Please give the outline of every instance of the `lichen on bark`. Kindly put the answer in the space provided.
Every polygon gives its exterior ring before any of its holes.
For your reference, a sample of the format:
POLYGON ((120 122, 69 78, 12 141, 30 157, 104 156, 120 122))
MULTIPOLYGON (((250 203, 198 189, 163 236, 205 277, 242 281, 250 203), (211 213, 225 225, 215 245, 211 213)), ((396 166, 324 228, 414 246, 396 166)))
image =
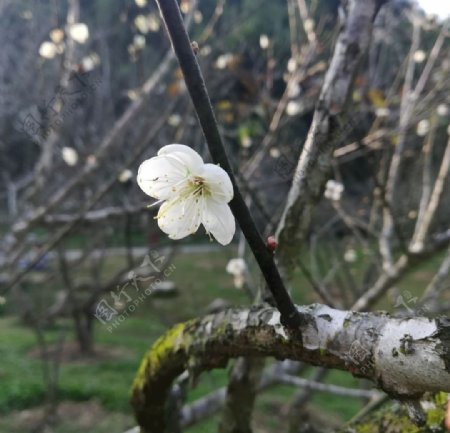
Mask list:
POLYGON ((431 433, 448 433, 444 426, 444 420, 447 401, 447 393, 438 393, 434 395, 429 395, 423 400, 422 404, 426 417, 426 425, 419 427, 414 424, 409 417, 407 411, 404 406, 397 403, 392 404, 390 402, 380 409, 372 413, 355 423, 351 423, 340 430, 336 433, 431 433))

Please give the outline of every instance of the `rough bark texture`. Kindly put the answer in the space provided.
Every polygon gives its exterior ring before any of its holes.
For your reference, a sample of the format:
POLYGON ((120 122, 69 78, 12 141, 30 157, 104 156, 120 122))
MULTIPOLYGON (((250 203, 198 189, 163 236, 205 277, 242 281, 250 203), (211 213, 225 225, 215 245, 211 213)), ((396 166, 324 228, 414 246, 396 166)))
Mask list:
POLYGON ((392 396, 405 400, 417 399, 425 392, 450 391, 450 320, 443 318, 436 319, 420 318, 392 318, 385 313, 359 313, 335 310, 322 305, 316 304, 297 308, 309 321, 297 332, 288 330, 280 324, 280 313, 272 308, 256 308, 249 310, 230 310, 178 325, 158 340, 143 360, 132 389, 132 404, 142 433, 165 432, 165 406, 169 390, 174 379, 185 370, 194 375, 206 370, 225 367, 229 359, 241 356, 272 356, 278 359, 291 359, 332 368, 337 368, 349 371, 356 376, 369 379, 392 396))

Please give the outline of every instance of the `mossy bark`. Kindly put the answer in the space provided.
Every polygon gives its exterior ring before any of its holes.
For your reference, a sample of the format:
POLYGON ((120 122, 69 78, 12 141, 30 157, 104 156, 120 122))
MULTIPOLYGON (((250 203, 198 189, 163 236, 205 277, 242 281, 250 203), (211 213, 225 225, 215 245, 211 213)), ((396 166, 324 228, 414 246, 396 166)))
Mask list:
POLYGON ((336 433, 435 433, 448 433, 444 425, 445 410, 447 403, 447 393, 440 393, 428 397, 423 405, 425 408, 426 424, 420 428, 411 421, 404 406, 398 403, 394 404, 388 404, 377 411, 368 415, 364 418, 356 423, 345 426, 336 433))
POLYGON ((307 307, 298 307, 308 322, 297 331, 285 328, 280 321, 280 314, 276 309, 268 307, 255 307, 249 310, 230 310, 178 325, 158 340, 144 358, 133 386, 131 401, 143 433, 164 433, 166 426, 166 402, 173 382, 179 374, 187 370, 192 378, 202 372, 215 368, 224 368, 229 359, 244 356, 249 357, 271 357, 301 361, 314 365, 341 369, 371 380, 379 387, 395 398, 416 400, 425 392, 450 391, 449 353, 450 341, 450 323, 445 319, 430 319, 422 318, 400 319, 392 318, 384 313, 358 313, 335 310, 322 305, 315 304, 307 307))

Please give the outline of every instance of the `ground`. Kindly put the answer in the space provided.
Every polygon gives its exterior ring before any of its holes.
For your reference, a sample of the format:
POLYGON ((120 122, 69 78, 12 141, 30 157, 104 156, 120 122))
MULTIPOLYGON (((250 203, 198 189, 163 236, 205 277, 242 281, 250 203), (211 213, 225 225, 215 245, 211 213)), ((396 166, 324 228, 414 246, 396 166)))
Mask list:
MULTIPOLYGON (((225 272, 226 263, 234 254, 233 249, 223 249, 216 252, 178 255, 172 260, 176 268, 170 277, 180 289, 178 297, 146 301, 111 333, 100 323, 96 324, 97 355, 88 359, 82 359, 76 353, 71 332, 71 321, 61 321, 45 333, 50 340, 56 341, 62 331, 66 333, 66 345, 59 383, 59 395, 62 402, 59 408, 59 422, 52 431, 56 433, 69 433, 83 431, 94 433, 121 433, 134 424, 128 401, 130 386, 142 356, 154 341, 171 325, 204 313, 205 307, 218 297, 225 299, 234 305, 246 304, 248 300, 245 293, 234 288, 232 277, 225 272)), ((44 395, 41 365, 36 347, 35 335, 14 316, 6 311, 0 314, 0 432, 16 433, 30 431, 40 417, 44 395)), ((297 390, 286 386, 279 386, 264 393, 258 398, 254 421, 258 432, 267 433, 283 430, 288 409, 289 398, 297 390)), ((313 400, 314 406, 334 419, 344 421, 355 415, 364 403, 358 400, 317 393, 313 400)), ((203 375, 196 387, 188 394, 191 401, 226 383, 227 370, 217 370, 203 375)), ((414 295, 422 286, 438 262, 434 261, 423 266, 398 285, 400 293, 407 290, 414 295)), ((330 373, 327 380, 332 383, 357 387, 359 381, 346 372, 335 371, 330 373)), ((215 431, 216 417, 187 430, 192 433, 215 431)), ((294 294, 296 302, 314 302, 314 297, 297 290, 294 294)), ((295 287, 309 287, 303 278, 298 276, 295 287)), ((116 267, 113 257, 109 266, 116 267)), ((381 305, 384 309, 389 303, 385 301, 381 305)), ((308 374, 314 373, 312 367, 308 374)))

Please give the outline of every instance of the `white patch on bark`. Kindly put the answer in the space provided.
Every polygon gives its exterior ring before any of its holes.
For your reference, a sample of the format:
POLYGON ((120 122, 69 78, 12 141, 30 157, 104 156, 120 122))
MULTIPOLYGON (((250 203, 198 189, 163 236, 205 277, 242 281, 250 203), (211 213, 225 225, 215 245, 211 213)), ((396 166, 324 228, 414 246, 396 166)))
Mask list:
POLYGON ((212 330, 212 322, 208 322, 206 325, 205 329, 205 333, 208 335, 210 335, 212 330))
POLYGON ((250 314, 248 310, 244 310, 240 312, 239 313, 237 319, 233 324, 234 330, 239 331, 245 329, 248 325, 248 320, 249 314, 250 314))
POLYGON ((275 311, 271 318, 268 322, 268 325, 272 326, 274 330, 277 334, 281 336, 285 339, 289 338, 285 331, 283 326, 281 324, 280 320, 281 316, 279 311, 275 311))
POLYGON ((386 321, 386 325, 382 328, 380 336, 374 351, 375 368, 385 390, 389 390, 398 394, 410 395, 427 391, 450 391, 450 375, 445 369, 445 365, 439 354, 438 346, 441 342, 432 335, 438 330, 435 322, 425 318, 415 318, 407 320, 386 321))
POLYGON ((314 324, 309 325, 303 335, 303 343, 304 347, 310 350, 327 349, 328 345, 328 342, 336 338, 338 333, 342 331, 345 319, 350 312, 336 310, 324 305, 320 305, 314 312, 315 321, 314 324))

